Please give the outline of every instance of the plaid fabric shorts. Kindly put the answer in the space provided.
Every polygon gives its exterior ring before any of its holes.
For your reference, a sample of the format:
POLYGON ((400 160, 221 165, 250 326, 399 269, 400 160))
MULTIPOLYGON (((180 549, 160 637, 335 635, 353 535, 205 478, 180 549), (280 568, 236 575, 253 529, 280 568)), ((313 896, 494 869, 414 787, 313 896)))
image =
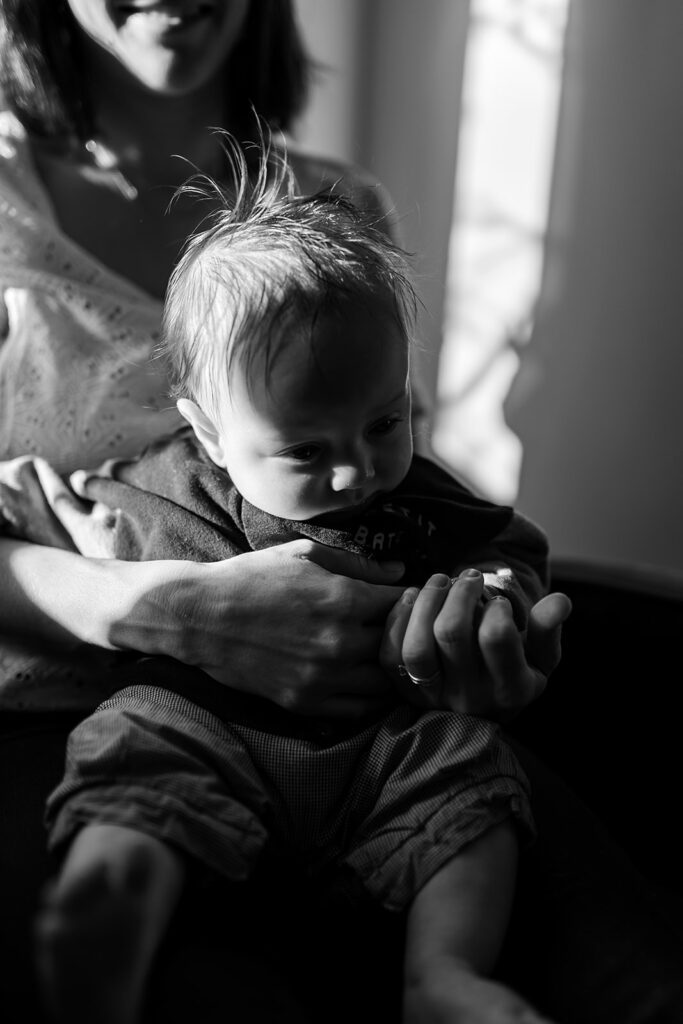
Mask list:
POLYGON ((69 740, 64 778, 47 802, 46 815, 51 850, 60 850, 84 824, 107 822, 131 827, 166 842, 233 881, 247 878, 264 848, 274 844, 313 875, 351 869, 370 895, 388 909, 403 910, 426 881, 465 845, 505 818, 514 818, 526 840, 533 836, 527 778, 496 726, 480 718, 447 712, 426 712, 401 704, 371 726, 324 744, 225 721, 176 692, 149 685, 132 685, 116 693, 74 729, 69 740))

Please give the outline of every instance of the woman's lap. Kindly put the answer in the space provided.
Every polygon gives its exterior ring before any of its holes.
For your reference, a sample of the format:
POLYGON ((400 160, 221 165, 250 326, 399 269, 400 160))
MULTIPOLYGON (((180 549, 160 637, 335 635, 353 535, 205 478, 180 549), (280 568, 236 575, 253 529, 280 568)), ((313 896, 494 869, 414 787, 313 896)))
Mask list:
MULTIPOLYGON (((639 875, 586 805, 526 749, 517 744, 518 755, 531 780, 539 835, 536 845, 523 856, 515 912, 501 967, 502 975, 561 1024, 678 1024, 683 1018, 683 929, 680 918, 672 909, 679 899, 674 893, 660 899, 655 889, 639 875)), ((5 1007, 22 1000, 15 1019, 29 1019, 35 990, 31 959, 31 927, 41 888, 50 873, 42 817, 45 798, 61 777, 66 736, 77 720, 70 716, 30 718, 0 716, 0 812, 2 904, 0 991, 5 1007)), ((255 966, 251 973, 241 963, 219 953, 215 961, 224 964, 216 980, 216 1006, 221 1004, 232 988, 226 979, 227 963, 234 962, 235 981, 245 1000, 259 971, 258 929, 252 928, 254 943, 249 953, 255 966)), ((328 948, 339 950, 338 964, 332 963, 332 974, 347 970, 342 958, 346 928, 350 942, 359 931, 354 916, 325 913, 320 920, 335 923, 335 942, 328 948)), ((177 963, 188 963, 184 951, 185 936, 177 931, 167 949, 167 965, 161 964, 159 978, 178 981, 177 963)), ((279 932, 281 943, 286 947, 294 917, 291 891, 279 932)), ((297 942, 312 938, 311 972, 320 938, 297 926, 297 942)), ((192 912, 216 916, 216 901, 208 890, 204 908, 192 912)), ((374 921, 380 931, 392 932, 391 918, 383 914, 374 921)), ((206 963, 208 950, 204 949, 189 962, 206 963)), ((207 988, 212 980, 205 967, 200 973, 207 988)), ((295 962, 307 964, 301 946, 295 962)), ((383 964, 384 977, 393 976, 391 965, 383 964)), ((264 904, 277 911, 277 902, 267 898, 264 904)), ((277 939, 278 927, 272 917, 273 938, 277 939)), ((401 924, 397 918, 395 934, 400 936, 401 924)), ((281 1019, 295 1019, 295 1010, 281 1019)), ((311 925, 319 924, 312 912, 311 925)), ((282 988, 282 1004, 288 1000, 282 988)))

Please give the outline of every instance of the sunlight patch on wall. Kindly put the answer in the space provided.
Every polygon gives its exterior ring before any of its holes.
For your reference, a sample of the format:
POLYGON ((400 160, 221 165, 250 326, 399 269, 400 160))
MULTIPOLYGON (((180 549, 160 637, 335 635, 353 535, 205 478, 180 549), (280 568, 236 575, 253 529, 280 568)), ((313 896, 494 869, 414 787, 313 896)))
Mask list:
POLYGON ((520 442, 504 421, 503 402, 519 365, 518 348, 528 340, 540 287, 562 76, 565 33, 570 0, 472 0, 463 90, 453 226, 450 240, 446 307, 432 442, 435 453, 483 494, 498 502, 513 502, 517 494, 522 453, 520 442))

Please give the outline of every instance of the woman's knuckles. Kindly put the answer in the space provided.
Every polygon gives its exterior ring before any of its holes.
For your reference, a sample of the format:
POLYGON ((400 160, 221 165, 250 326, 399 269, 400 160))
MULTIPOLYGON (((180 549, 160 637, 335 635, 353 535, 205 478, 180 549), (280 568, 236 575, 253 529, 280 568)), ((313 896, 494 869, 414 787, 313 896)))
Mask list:
POLYGON ((437 619, 433 628, 434 637, 438 645, 444 647, 463 647, 472 643, 472 626, 470 621, 466 622, 460 619, 456 620, 441 620, 437 619))

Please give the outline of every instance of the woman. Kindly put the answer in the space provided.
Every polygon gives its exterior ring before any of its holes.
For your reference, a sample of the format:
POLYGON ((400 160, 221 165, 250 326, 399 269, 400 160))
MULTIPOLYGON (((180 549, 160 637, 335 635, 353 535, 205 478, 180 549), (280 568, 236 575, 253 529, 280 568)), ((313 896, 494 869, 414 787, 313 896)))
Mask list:
MULTIPOLYGON (((64 470, 134 451, 177 423, 162 376, 151 360, 166 282, 183 239, 208 210, 188 200, 168 207, 174 190, 196 166, 220 179, 224 154, 207 126, 220 125, 242 139, 256 136, 252 106, 272 127, 286 129, 303 103, 309 72, 288 3, 235 0, 201 4, 106 3, 102 0, 71 0, 50 4, 21 0, 4 0, 0 85, 12 114, 4 114, 2 135, 3 275, 6 329, 0 385, 0 458, 37 451, 64 470)), ((336 574, 333 580, 297 548, 229 567, 101 565, 5 544, 3 557, 10 561, 0 615, 7 634, 37 636, 60 645, 74 642, 166 653, 202 667, 219 679, 306 712, 360 713, 387 684, 376 665, 376 652, 386 615, 402 591, 394 586, 372 587, 344 578, 351 574, 378 585, 395 583, 398 573, 315 553, 336 574), (321 629, 309 629, 310 647, 302 652, 300 625, 317 615, 321 629), (341 607, 349 609, 343 634, 331 626, 341 607), (265 648, 261 621, 269 620, 269 644, 265 648), (35 578, 40 580, 40 600, 33 600, 35 578)), ((334 181, 382 214, 384 205, 379 189, 354 170, 292 154, 301 188, 307 192, 334 181)), ((18 709, 80 709, 84 703, 83 687, 52 685, 48 697, 26 677, 31 665, 23 664, 18 685, 5 678, 2 707, 18 709)), ((521 689, 542 685, 522 667, 521 689)), ((524 692, 511 703, 524 704, 530 695, 524 692)))
MULTIPOLYGON (((209 128, 220 125, 241 140, 255 137, 254 109, 271 128, 287 130, 305 98, 309 72, 288 0, 168 0, 2 0, 0 7, 0 81, 7 109, 0 122, 0 280, 4 290, 3 341, 0 351, 0 458, 37 451, 65 470, 136 451, 177 424, 154 353, 165 286, 180 246, 208 209, 184 200, 168 206, 175 189, 196 167, 220 179, 224 173, 223 152, 209 128)), ((101 651, 127 649, 176 657, 226 683, 304 714, 359 715, 370 709, 390 684, 378 664, 378 650, 389 673, 403 664, 417 676, 429 677, 440 669, 451 707, 495 716, 522 707, 541 692, 559 657, 559 631, 568 603, 552 595, 536 606, 524 651, 504 602, 490 604, 479 628, 499 635, 497 662, 479 672, 470 643, 455 655, 435 629, 443 603, 468 605, 466 582, 445 593, 428 585, 412 607, 400 602, 400 567, 373 564, 300 542, 206 566, 180 562, 124 563, 84 559, 69 552, 4 541, 0 542, 0 623, 9 642, 0 685, 5 740, 2 749, 6 823, 1 870, 13 887, 13 900, 3 922, 13 958, 4 985, 23 987, 30 939, 26 925, 35 906, 37 881, 45 875, 40 817, 44 798, 59 778, 65 733, 106 694, 110 681, 102 667, 101 651), (73 648, 79 647, 81 672, 71 672, 73 648), (49 653, 49 673, 34 651, 49 653), (18 850, 25 870, 17 877, 18 850)), ((382 216, 387 206, 379 188, 358 171, 292 153, 300 188, 306 192, 334 182, 382 216)))

